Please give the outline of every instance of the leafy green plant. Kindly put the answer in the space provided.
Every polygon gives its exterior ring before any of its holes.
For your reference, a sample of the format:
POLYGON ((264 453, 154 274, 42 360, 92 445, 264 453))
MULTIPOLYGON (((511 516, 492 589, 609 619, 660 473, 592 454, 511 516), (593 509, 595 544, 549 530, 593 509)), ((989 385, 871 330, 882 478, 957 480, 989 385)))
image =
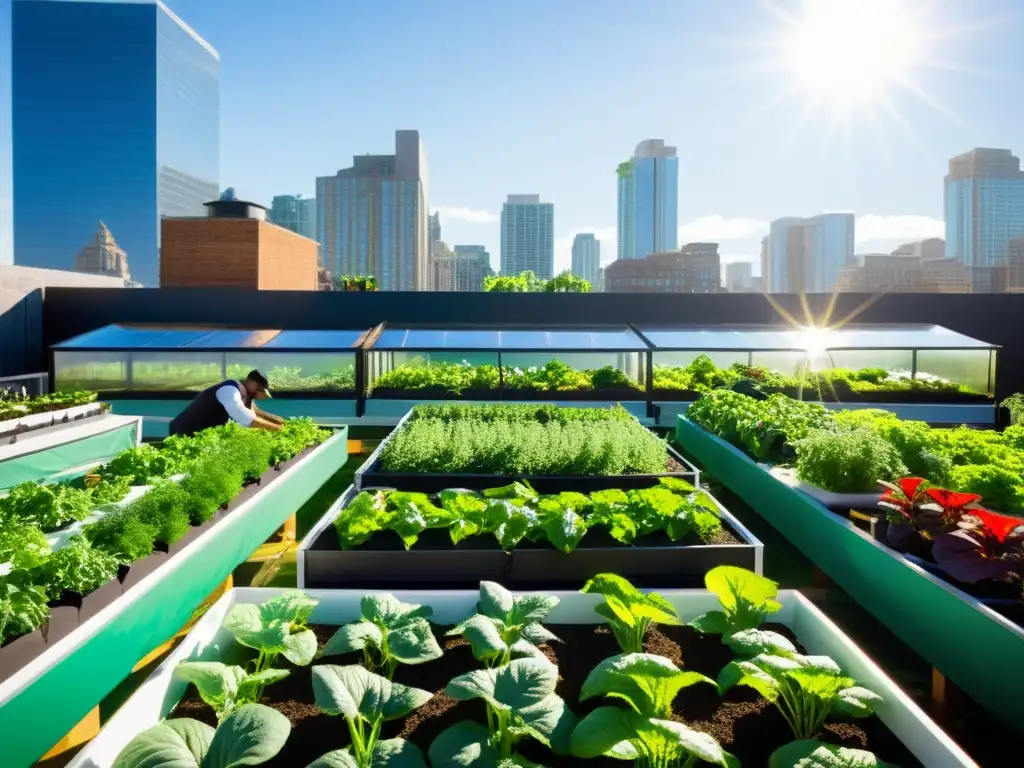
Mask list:
POLYGON ((620 647, 625 653, 642 653, 645 633, 652 622, 668 625, 681 625, 681 621, 675 608, 660 594, 642 592, 625 579, 615 574, 603 573, 589 580, 580 591, 584 593, 595 593, 603 596, 604 602, 595 607, 595 611, 607 621, 620 647))
POLYGON ((898 768, 894 765, 877 759, 874 754, 868 751, 843 747, 812 740, 797 740, 777 749, 769 759, 768 768, 898 768))
POLYGON ((469 642, 476 659, 490 667, 506 665, 515 657, 541 655, 536 646, 559 640, 556 636, 544 627, 541 623, 558 603, 558 599, 552 596, 536 595, 525 595, 517 598, 497 583, 485 581, 480 584, 480 595, 477 605, 477 613, 447 632, 447 636, 462 636, 469 642))
POLYGON ((161 478, 168 474, 171 470, 166 457, 157 449, 150 444, 145 444, 126 450, 119 454, 100 470, 101 476, 105 479, 112 479, 122 477, 127 478, 131 486, 147 485, 153 478, 161 478))
POLYGON ((169 544, 174 543, 187 533, 190 527, 189 502, 189 494, 187 489, 174 482, 162 481, 126 508, 126 514, 134 515, 154 528, 154 540, 169 544))
POLYGON ((85 526, 83 533, 93 546, 115 557, 120 564, 129 565, 150 555, 153 551, 158 530, 157 526, 141 518, 138 513, 138 508, 129 507, 110 514, 95 522, 85 526))
POLYGON ((10 563, 13 570, 32 571, 42 564, 52 551, 43 531, 36 525, 15 521, 4 521, 0 526, 0 563, 10 563))
POLYGON ((351 747, 326 753, 307 768, 427 768, 418 746, 399 738, 379 740, 382 723, 404 717, 431 699, 433 695, 427 691, 395 683, 358 665, 341 666, 321 665, 312 669, 314 695, 317 706, 328 715, 343 715, 347 722, 351 741, 351 747))
MULTIPOLYGON (((297 666, 308 666, 316 655, 317 641, 314 633, 306 624, 318 601, 298 591, 288 591, 269 599, 260 605, 248 604, 236 604, 231 607, 225 619, 223 626, 240 644, 259 652, 253 663, 252 675, 258 675, 272 668, 279 657, 283 655, 288 661, 297 666)), ((262 695, 262 687, 257 685, 256 701, 262 695)))
POLYGON ((713 680, 696 672, 680 670, 666 658, 644 653, 628 653, 607 659, 592 670, 582 685, 580 701, 601 696, 624 700, 630 708, 603 706, 592 711, 579 722, 571 736, 572 756, 585 759, 603 756, 634 761, 639 768, 672 768, 692 765, 698 760, 728 768, 739 768, 739 761, 723 749, 713 736, 693 729, 678 721, 672 710, 673 701, 680 690, 699 683, 716 684, 713 680))
POLYGON ((796 739, 812 740, 830 715, 861 717, 869 716, 873 711, 873 704, 881 700, 878 695, 858 685, 854 679, 844 676, 836 663, 827 656, 806 656, 776 648, 774 653, 763 653, 749 659, 730 662, 721 672, 717 681, 720 693, 724 693, 737 685, 753 688, 777 707, 788 723, 796 739))
POLYGON ((892 481, 907 475, 907 469, 898 451, 890 442, 868 429, 858 429, 846 432, 818 429, 794 443, 797 451, 796 473, 802 481, 826 490, 841 493, 869 492, 877 489, 879 480, 892 481))
POLYGON ((68 543, 45 560, 36 579, 36 583, 44 587, 49 600, 59 600, 64 592, 68 592, 86 595, 117 576, 118 563, 116 558, 92 546, 86 537, 80 535, 72 538, 68 543))
POLYGON ((124 499, 131 489, 130 478, 126 477, 118 477, 116 478, 102 479, 90 489, 93 503, 97 506, 119 502, 124 499))
POLYGON ((949 475, 951 486, 961 492, 976 494, 981 497, 987 507, 1007 511, 1016 511, 1024 507, 1024 482, 1020 474, 998 465, 965 465, 953 468, 949 475))
POLYGON ((430 746, 428 754, 433 768, 463 768, 467 766, 496 766, 504 763, 521 766, 528 765, 517 752, 517 746, 524 738, 532 738, 551 748, 556 754, 563 755, 569 753, 571 736, 576 720, 562 699, 555 693, 558 671, 556 666, 542 657, 516 658, 502 666, 472 671, 452 679, 444 690, 446 694, 457 701, 483 699, 487 710, 488 726, 471 721, 459 722, 439 734, 430 746))
POLYGON ((382 672, 390 681, 393 677, 398 664, 420 664, 439 658, 443 653, 434 636, 428 619, 434 611, 431 607, 403 603, 390 594, 364 596, 361 600, 361 619, 342 626, 327 642, 320 654, 324 657, 362 651, 366 668, 374 672, 382 672))
POLYGON ((695 618, 689 624, 699 632, 710 634, 721 634, 724 642, 728 642, 735 633, 758 628, 770 614, 777 612, 782 607, 778 600, 778 584, 749 570, 733 566, 718 566, 705 573, 705 587, 719 598, 723 610, 713 610, 695 618))
POLYGON ((157 766, 172 766, 176 768, 235 768, 266 763, 278 754, 287 740, 291 729, 288 719, 277 711, 259 704, 248 704, 237 709, 219 723, 215 729, 204 723, 188 718, 167 720, 136 735, 114 760, 113 768, 153 768, 157 766))
POLYGON ((185 510, 192 525, 200 525, 212 519, 220 507, 230 501, 238 493, 242 486, 242 474, 237 469, 224 461, 225 457, 215 450, 210 453, 208 461, 195 468, 193 472, 181 481, 180 486, 187 496, 185 510))
POLYGON ((49 611, 45 591, 41 586, 30 584, 16 585, 10 575, 6 578, 0 578, 0 643, 33 631, 45 623, 49 616, 49 611))
POLYGON ((1020 425, 1024 424, 1024 394, 1019 393, 1015 393, 1001 401, 1000 405, 1008 409, 1010 416, 1010 425, 1020 425))
POLYGON ((8 520, 16 520, 37 525, 44 531, 55 530, 70 522, 82 520, 91 512, 93 502, 90 492, 63 484, 45 485, 27 481, 12 488, 6 497, 0 498, 0 524, 8 520))
POLYGON ((242 667, 219 662, 187 661, 178 663, 174 671, 174 677, 194 685, 203 701, 215 711, 219 723, 239 708, 247 704, 258 704, 265 686, 282 680, 290 674, 288 670, 270 668, 251 674, 242 667))

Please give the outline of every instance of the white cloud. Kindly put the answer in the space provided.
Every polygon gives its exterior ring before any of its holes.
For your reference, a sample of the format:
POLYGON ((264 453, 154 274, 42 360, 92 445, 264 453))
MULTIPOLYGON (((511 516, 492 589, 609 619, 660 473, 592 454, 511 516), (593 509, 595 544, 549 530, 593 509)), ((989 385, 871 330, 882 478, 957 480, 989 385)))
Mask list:
POLYGON ((943 237, 945 232, 945 222, 928 216, 914 215, 884 215, 866 214, 856 218, 855 238, 858 243, 876 240, 898 240, 907 242, 936 237, 943 237))
POLYGON ((693 242, 716 242, 739 239, 766 234, 770 226, 767 222, 751 218, 726 218, 715 214, 698 218, 684 225, 679 228, 679 244, 683 245, 693 242))
POLYGON ((436 206, 434 212, 440 213, 442 226, 447 219, 477 224, 494 223, 498 221, 499 217, 495 214, 485 210, 476 210, 464 207, 442 206, 436 206))

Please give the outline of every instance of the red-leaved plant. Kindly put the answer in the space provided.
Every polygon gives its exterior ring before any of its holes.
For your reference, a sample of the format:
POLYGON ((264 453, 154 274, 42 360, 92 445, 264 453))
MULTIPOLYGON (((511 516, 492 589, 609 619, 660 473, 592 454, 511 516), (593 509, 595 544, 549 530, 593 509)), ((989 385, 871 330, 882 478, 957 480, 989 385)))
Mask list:
POLYGON ((976 494, 960 493, 930 486, 924 478, 911 477, 902 479, 895 484, 879 481, 887 490, 878 502, 878 506, 884 511, 890 524, 899 527, 908 526, 928 541, 939 535, 954 530, 966 510, 979 507, 980 496, 976 494))

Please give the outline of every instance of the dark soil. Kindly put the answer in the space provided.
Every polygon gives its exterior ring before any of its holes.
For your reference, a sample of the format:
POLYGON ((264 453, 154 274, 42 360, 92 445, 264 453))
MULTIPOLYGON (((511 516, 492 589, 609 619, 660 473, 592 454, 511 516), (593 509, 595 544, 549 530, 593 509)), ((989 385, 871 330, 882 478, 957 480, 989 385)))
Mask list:
MULTIPOLYGON (((747 768, 763 768, 774 750, 794 739, 780 712, 749 688, 736 688, 720 698, 713 686, 698 684, 682 691, 675 701, 675 718, 712 735, 747 768)), ((435 634, 445 651, 443 658, 418 666, 399 666, 394 680, 434 692, 433 698, 405 719, 384 724, 380 738, 402 737, 415 742, 426 753, 433 739, 446 728, 466 718, 486 723, 485 709, 480 701, 457 702, 443 693, 449 679, 479 667, 465 640, 444 637, 444 627, 435 627, 435 634)), ((289 768, 306 765, 327 752, 349 745, 348 729, 343 718, 320 714, 313 701, 310 668, 293 668, 289 678, 268 688, 262 702, 287 715, 294 729, 286 747, 278 757, 265 764, 268 768, 289 768)), ((580 718, 599 706, 616 705, 613 700, 579 701, 579 691, 587 675, 601 660, 621 652, 607 627, 590 625, 549 625, 549 629, 563 641, 543 648, 546 656, 559 666, 558 692, 580 718)), ((683 668, 700 672, 714 679, 734 655, 716 636, 702 636, 687 627, 653 627, 647 635, 644 650, 665 656, 683 668)), ((922 768, 920 764, 876 716, 863 720, 833 720, 827 724, 818 738, 829 743, 873 751, 878 758, 906 768, 922 768)), ((215 715, 190 686, 171 717, 192 717, 215 726, 215 715)), ((584 762, 570 757, 557 757, 539 743, 527 741, 520 746, 524 755, 551 768, 567 768, 584 762)), ((361 663, 361 654, 314 660, 314 665, 327 663, 339 665, 361 663)), ((314 626, 320 646, 324 644, 337 628, 314 626)), ((586 761, 586 765, 617 767, 623 762, 604 758, 586 761)), ((764 626, 795 640, 790 629, 777 625, 764 626)), ((291 666, 282 659, 278 666, 291 666)))

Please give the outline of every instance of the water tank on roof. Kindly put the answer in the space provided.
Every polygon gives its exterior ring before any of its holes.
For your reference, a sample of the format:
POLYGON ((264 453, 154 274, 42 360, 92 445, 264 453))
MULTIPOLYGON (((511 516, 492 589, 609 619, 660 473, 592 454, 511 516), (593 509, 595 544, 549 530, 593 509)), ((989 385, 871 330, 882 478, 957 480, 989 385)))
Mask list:
POLYGON ((266 207, 250 201, 223 199, 208 202, 204 204, 207 209, 209 218, 222 218, 266 220, 266 207))

